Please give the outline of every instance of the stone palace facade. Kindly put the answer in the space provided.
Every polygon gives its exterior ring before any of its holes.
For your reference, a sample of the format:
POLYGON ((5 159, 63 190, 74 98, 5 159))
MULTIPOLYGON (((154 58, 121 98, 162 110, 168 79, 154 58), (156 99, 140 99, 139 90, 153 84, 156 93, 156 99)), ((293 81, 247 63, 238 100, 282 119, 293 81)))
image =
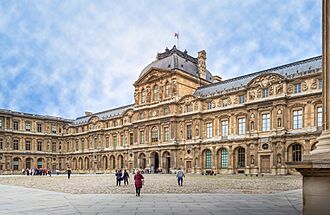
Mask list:
POLYGON ((321 74, 322 56, 316 57, 226 80, 222 80, 219 76, 214 76, 206 69, 206 51, 200 51, 197 58, 190 56, 186 51, 182 52, 174 46, 171 50, 166 49, 164 53, 157 54, 157 58, 143 70, 134 84, 135 90, 134 97, 135 103, 126 106, 97 113, 86 112, 85 115, 74 120, 17 112, 9 110, 0 110, 0 174, 18 173, 24 168, 47 168, 63 170, 70 166, 75 173, 97 173, 112 172, 116 169, 124 168, 129 169, 160 168, 166 173, 173 169, 182 168, 189 173, 205 173, 212 170, 219 174, 247 173, 284 174, 295 172, 286 166, 287 161, 301 161, 303 156, 310 153, 314 148, 322 127, 322 78, 321 74))

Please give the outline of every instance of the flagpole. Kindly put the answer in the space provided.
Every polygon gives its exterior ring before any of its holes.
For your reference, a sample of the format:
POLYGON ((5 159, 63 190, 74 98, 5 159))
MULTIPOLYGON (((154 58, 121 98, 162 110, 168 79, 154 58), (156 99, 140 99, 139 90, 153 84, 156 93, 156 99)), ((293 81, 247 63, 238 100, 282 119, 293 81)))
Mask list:
POLYGON ((178 50, 179 48, 179 32, 178 30, 177 42, 178 44, 177 43, 178 46, 178 50))

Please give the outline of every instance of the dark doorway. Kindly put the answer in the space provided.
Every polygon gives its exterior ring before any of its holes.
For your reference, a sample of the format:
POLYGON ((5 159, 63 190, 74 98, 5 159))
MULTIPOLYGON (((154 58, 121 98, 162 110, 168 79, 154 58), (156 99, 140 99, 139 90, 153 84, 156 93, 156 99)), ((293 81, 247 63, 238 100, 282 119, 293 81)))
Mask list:
POLYGON ((155 152, 154 157, 154 164, 155 172, 158 170, 159 166, 159 156, 157 152, 155 152))

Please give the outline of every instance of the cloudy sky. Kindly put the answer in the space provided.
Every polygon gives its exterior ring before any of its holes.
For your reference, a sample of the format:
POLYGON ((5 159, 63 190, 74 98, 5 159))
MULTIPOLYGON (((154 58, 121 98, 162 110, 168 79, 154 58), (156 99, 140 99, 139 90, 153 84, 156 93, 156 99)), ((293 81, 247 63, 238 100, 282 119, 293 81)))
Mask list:
POLYGON ((84 111, 96 112, 132 103, 134 89, 132 85, 143 68, 155 59, 157 52, 163 52, 166 47, 171 48, 176 42, 173 32, 180 32, 180 49, 187 49, 190 55, 195 56, 199 50, 205 49, 207 53, 207 67, 215 75, 221 76, 225 79, 315 56, 321 55, 321 0, 265 0, 173 1, 164 0, 118 1, 99 0, 95 1, 72 0, 62 1, 36 1, 28 0, 24 1, 0 1, 0 109, 8 109, 25 112, 75 118, 83 115, 84 111))

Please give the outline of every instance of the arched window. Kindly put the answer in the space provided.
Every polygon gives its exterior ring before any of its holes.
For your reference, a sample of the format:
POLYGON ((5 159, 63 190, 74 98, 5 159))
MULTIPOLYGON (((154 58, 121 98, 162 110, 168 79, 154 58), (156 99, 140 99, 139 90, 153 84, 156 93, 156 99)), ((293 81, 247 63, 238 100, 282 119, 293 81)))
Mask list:
POLYGON ((146 99, 146 93, 144 89, 142 89, 141 94, 141 103, 145 103, 146 99))
POLYGON ((166 82, 165 87, 165 96, 167 99, 170 95, 170 83, 168 82, 166 82))
POLYGON ((220 163, 221 168, 228 168, 228 150, 224 148, 222 150, 221 148, 220 154, 221 158, 220 163))
POLYGON ((294 161, 298 162, 302 160, 302 148, 300 144, 293 144, 292 147, 292 161, 294 161))
POLYGON ((151 141, 154 142, 158 142, 158 131, 157 127, 153 127, 151 131, 151 141))
POLYGON ((246 167, 245 166, 245 149, 241 147, 237 150, 237 162, 238 168, 246 167))
POLYGON ((212 157, 211 150, 207 149, 205 152, 205 156, 204 160, 205 158, 205 163, 204 167, 207 169, 211 169, 212 163, 212 157))
POLYGON ((156 84, 153 89, 153 101, 157 101, 158 99, 158 87, 156 84))

